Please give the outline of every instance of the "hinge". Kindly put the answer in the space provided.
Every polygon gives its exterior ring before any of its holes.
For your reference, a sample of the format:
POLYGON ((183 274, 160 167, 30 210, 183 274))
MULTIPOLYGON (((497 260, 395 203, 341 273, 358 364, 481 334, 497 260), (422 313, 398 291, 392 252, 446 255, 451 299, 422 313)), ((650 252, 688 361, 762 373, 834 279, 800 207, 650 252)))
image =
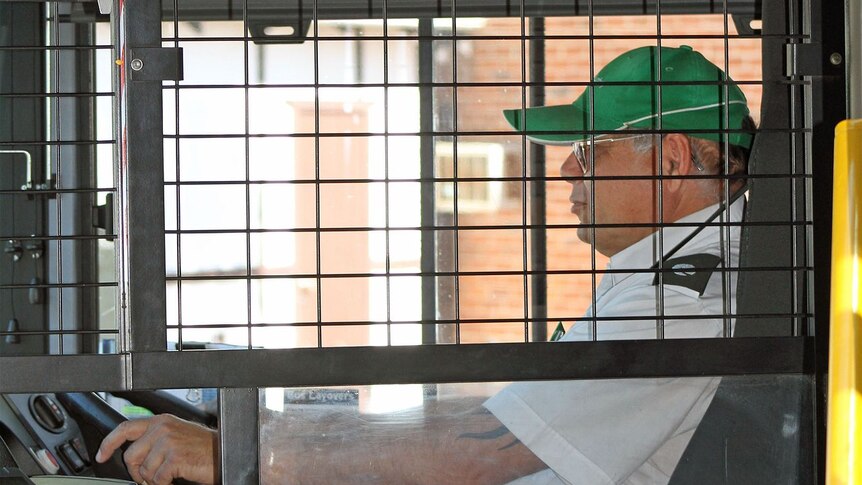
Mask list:
POLYGON ((786 75, 790 78, 804 76, 826 76, 841 75, 844 68, 843 56, 841 52, 828 52, 824 50, 823 43, 789 43, 785 45, 786 61, 786 75))
POLYGON ((181 48, 160 48, 138 47, 129 49, 127 61, 131 81, 179 81, 183 79, 183 57, 181 48))

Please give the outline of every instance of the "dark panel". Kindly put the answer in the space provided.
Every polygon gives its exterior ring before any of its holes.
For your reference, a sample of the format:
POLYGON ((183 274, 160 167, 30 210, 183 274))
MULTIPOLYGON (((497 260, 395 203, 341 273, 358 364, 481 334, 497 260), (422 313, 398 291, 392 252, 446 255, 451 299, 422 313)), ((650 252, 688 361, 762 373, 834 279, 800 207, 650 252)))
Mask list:
POLYGON ((811 142, 813 181, 814 246, 814 263, 818 270, 814 275, 813 290, 817 316, 810 330, 815 334, 816 368, 816 385, 815 394, 817 462, 818 483, 825 483, 826 457, 826 406, 829 339, 829 315, 831 272, 832 198, 834 129, 837 123, 847 117, 847 92, 845 64, 840 61, 833 64, 833 59, 846 59, 845 44, 845 12, 843 2, 812 2, 811 7, 811 32, 812 42, 819 53, 817 57, 822 75, 811 76, 810 103, 810 122, 813 130, 811 142))
POLYGON ((198 351, 140 353, 132 354, 133 389, 145 389, 197 387, 249 387, 429 383, 559 379, 805 373, 811 369, 811 340, 807 338, 729 339, 590 342, 569 342, 513 344, 453 345, 272 350, 198 351))

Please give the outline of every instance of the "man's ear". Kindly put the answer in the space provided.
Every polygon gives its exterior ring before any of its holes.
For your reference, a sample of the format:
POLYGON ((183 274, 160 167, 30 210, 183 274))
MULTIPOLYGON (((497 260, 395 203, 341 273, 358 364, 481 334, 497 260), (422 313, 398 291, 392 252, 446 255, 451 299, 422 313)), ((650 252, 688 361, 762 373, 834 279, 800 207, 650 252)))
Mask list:
MULTIPOLYGON (((666 135, 662 139, 662 150, 661 155, 662 175, 678 177, 689 175, 698 171, 692 161, 692 150, 688 137, 679 133, 671 133, 666 135)), ((678 190, 682 185, 683 179, 673 178, 665 181, 665 188, 671 190, 678 190)))

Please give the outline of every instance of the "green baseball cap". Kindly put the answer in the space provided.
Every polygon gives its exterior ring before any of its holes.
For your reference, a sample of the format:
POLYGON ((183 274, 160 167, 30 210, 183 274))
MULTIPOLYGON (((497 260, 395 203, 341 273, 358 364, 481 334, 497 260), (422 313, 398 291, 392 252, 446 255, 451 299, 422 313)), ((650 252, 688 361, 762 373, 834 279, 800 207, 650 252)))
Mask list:
POLYGON ((743 121, 749 114, 746 98, 737 85, 719 68, 689 46, 673 47, 646 46, 630 50, 611 61, 594 77, 595 86, 590 86, 571 104, 504 110, 504 116, 515 129, 526 134, 531 141, 547 145, 564 145, 589 138, 592 134, 627 129, 678 131, 700 138, 721 142, 725 132, 729 143, 746 148, 751 147, 752 133, 726 131, 741 129, 743 121))

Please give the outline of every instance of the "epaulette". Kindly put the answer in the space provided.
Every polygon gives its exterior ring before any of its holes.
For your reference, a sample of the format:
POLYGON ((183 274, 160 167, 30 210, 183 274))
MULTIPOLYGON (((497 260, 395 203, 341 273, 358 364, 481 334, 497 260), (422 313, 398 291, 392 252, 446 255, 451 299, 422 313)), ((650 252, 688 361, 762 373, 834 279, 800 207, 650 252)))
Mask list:
MULTIPOLYGON (((710 278, 721 261, 719 256, 704 253, 677 257, 665 260, 662 265, 662 284, 667 285, 674 285, 688 288, 697 292, 702 296, 710 278)), ((659 273, 657 272, 652 284, 659 285, 659 273)))

